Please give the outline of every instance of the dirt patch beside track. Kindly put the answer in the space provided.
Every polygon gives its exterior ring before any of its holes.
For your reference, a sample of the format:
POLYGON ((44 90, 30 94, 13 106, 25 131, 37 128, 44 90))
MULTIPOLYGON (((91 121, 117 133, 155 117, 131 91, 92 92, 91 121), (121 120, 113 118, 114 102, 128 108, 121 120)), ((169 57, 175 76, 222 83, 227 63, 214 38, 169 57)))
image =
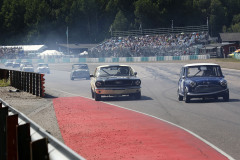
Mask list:
POLYGON ((16 89, 12 87, 0 87, 0 98, 7 103, 12 107, 26 115, 28 117, 44 129, 51 134, 56 138, 61 141, 63 141, 62 138, 58 125, 55 113, 52 102, 52 96, 46 95, 46 98, 44 98, 38 97, 29 93, 21 91, 16 92, 16 89))

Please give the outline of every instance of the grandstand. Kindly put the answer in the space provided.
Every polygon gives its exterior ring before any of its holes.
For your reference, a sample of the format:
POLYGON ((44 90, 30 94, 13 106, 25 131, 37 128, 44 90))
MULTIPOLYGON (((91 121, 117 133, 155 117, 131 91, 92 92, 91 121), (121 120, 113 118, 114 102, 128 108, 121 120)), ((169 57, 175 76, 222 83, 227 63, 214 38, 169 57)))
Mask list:
POLYGON ((202 26, 196 26, 172 28, 151 29, 126 31, 112 31, 113 36, 109 39, 98 45, 90 50, 89 57, 139 57, 162 56, 177 56, 181 55, 202 54, 202 52, 199 52, 199 48, 203 48, 203 45, 208 44, 209 35, 208 33, 208 29, 206 25, 202 26))

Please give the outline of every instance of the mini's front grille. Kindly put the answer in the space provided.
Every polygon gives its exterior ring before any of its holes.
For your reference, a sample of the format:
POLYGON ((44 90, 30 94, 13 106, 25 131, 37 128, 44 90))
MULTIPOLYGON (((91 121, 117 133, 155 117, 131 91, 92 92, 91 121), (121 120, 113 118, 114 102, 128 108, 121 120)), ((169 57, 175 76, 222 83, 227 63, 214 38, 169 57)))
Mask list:
POLYGON ((202 93, 215 92, 220 91, 224 89, 222 86, 218 85, 198 85, 194 90, 195 93, 202 93))

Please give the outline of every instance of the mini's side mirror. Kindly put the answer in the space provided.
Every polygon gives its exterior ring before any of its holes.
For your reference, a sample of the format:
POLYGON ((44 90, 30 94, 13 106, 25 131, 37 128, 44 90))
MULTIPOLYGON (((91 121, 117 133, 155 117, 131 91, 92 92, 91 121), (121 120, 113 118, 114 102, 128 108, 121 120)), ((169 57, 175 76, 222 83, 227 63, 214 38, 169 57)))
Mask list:
POLYGON ((135 77, 137 74, 137 72, 134 72, 135 77))
POLYGON ((185 76, 182 76, 182 79, 185 79, 185 76))
POLYGON ((90 77, 94 77, 94 75, 90 74, 90 77))

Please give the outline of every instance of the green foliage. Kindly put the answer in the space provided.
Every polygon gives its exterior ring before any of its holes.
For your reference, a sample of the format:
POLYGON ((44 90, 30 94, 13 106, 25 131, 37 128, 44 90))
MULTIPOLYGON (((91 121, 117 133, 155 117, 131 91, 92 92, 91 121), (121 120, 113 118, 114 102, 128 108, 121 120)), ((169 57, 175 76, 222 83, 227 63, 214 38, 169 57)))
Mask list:
POLYGON ((174 27, 179 27, 200 25, 207 24, 207 18, 208 20, 210 36, 217 36, 219 32, 239 32, 240 18, 239 10, 240 4, 240 0, 205 0, 0 0, 0 45, 28 44, 46 44, 59 42, 60 43, 66 43, 66 28, 69 27, 69 43, 97 43, 110 36, 109 31, 111 25, 113 30, 120 30, 139 29, 140 24, 144 30, 146 29, 165 27, 171 27, 172 23, 174 27))
POLYGON ((113 29, 116 30, 123 31, 128 29, 128 22, 127 18, 126 18, 121 10, 117 13, 117 14, 115 19, 113 23, 113 29))
POLYGON ((10 80, 6 80, 2 79, 4 80, 0 80, 0 87, 3 87, 10 86, 10 80))

